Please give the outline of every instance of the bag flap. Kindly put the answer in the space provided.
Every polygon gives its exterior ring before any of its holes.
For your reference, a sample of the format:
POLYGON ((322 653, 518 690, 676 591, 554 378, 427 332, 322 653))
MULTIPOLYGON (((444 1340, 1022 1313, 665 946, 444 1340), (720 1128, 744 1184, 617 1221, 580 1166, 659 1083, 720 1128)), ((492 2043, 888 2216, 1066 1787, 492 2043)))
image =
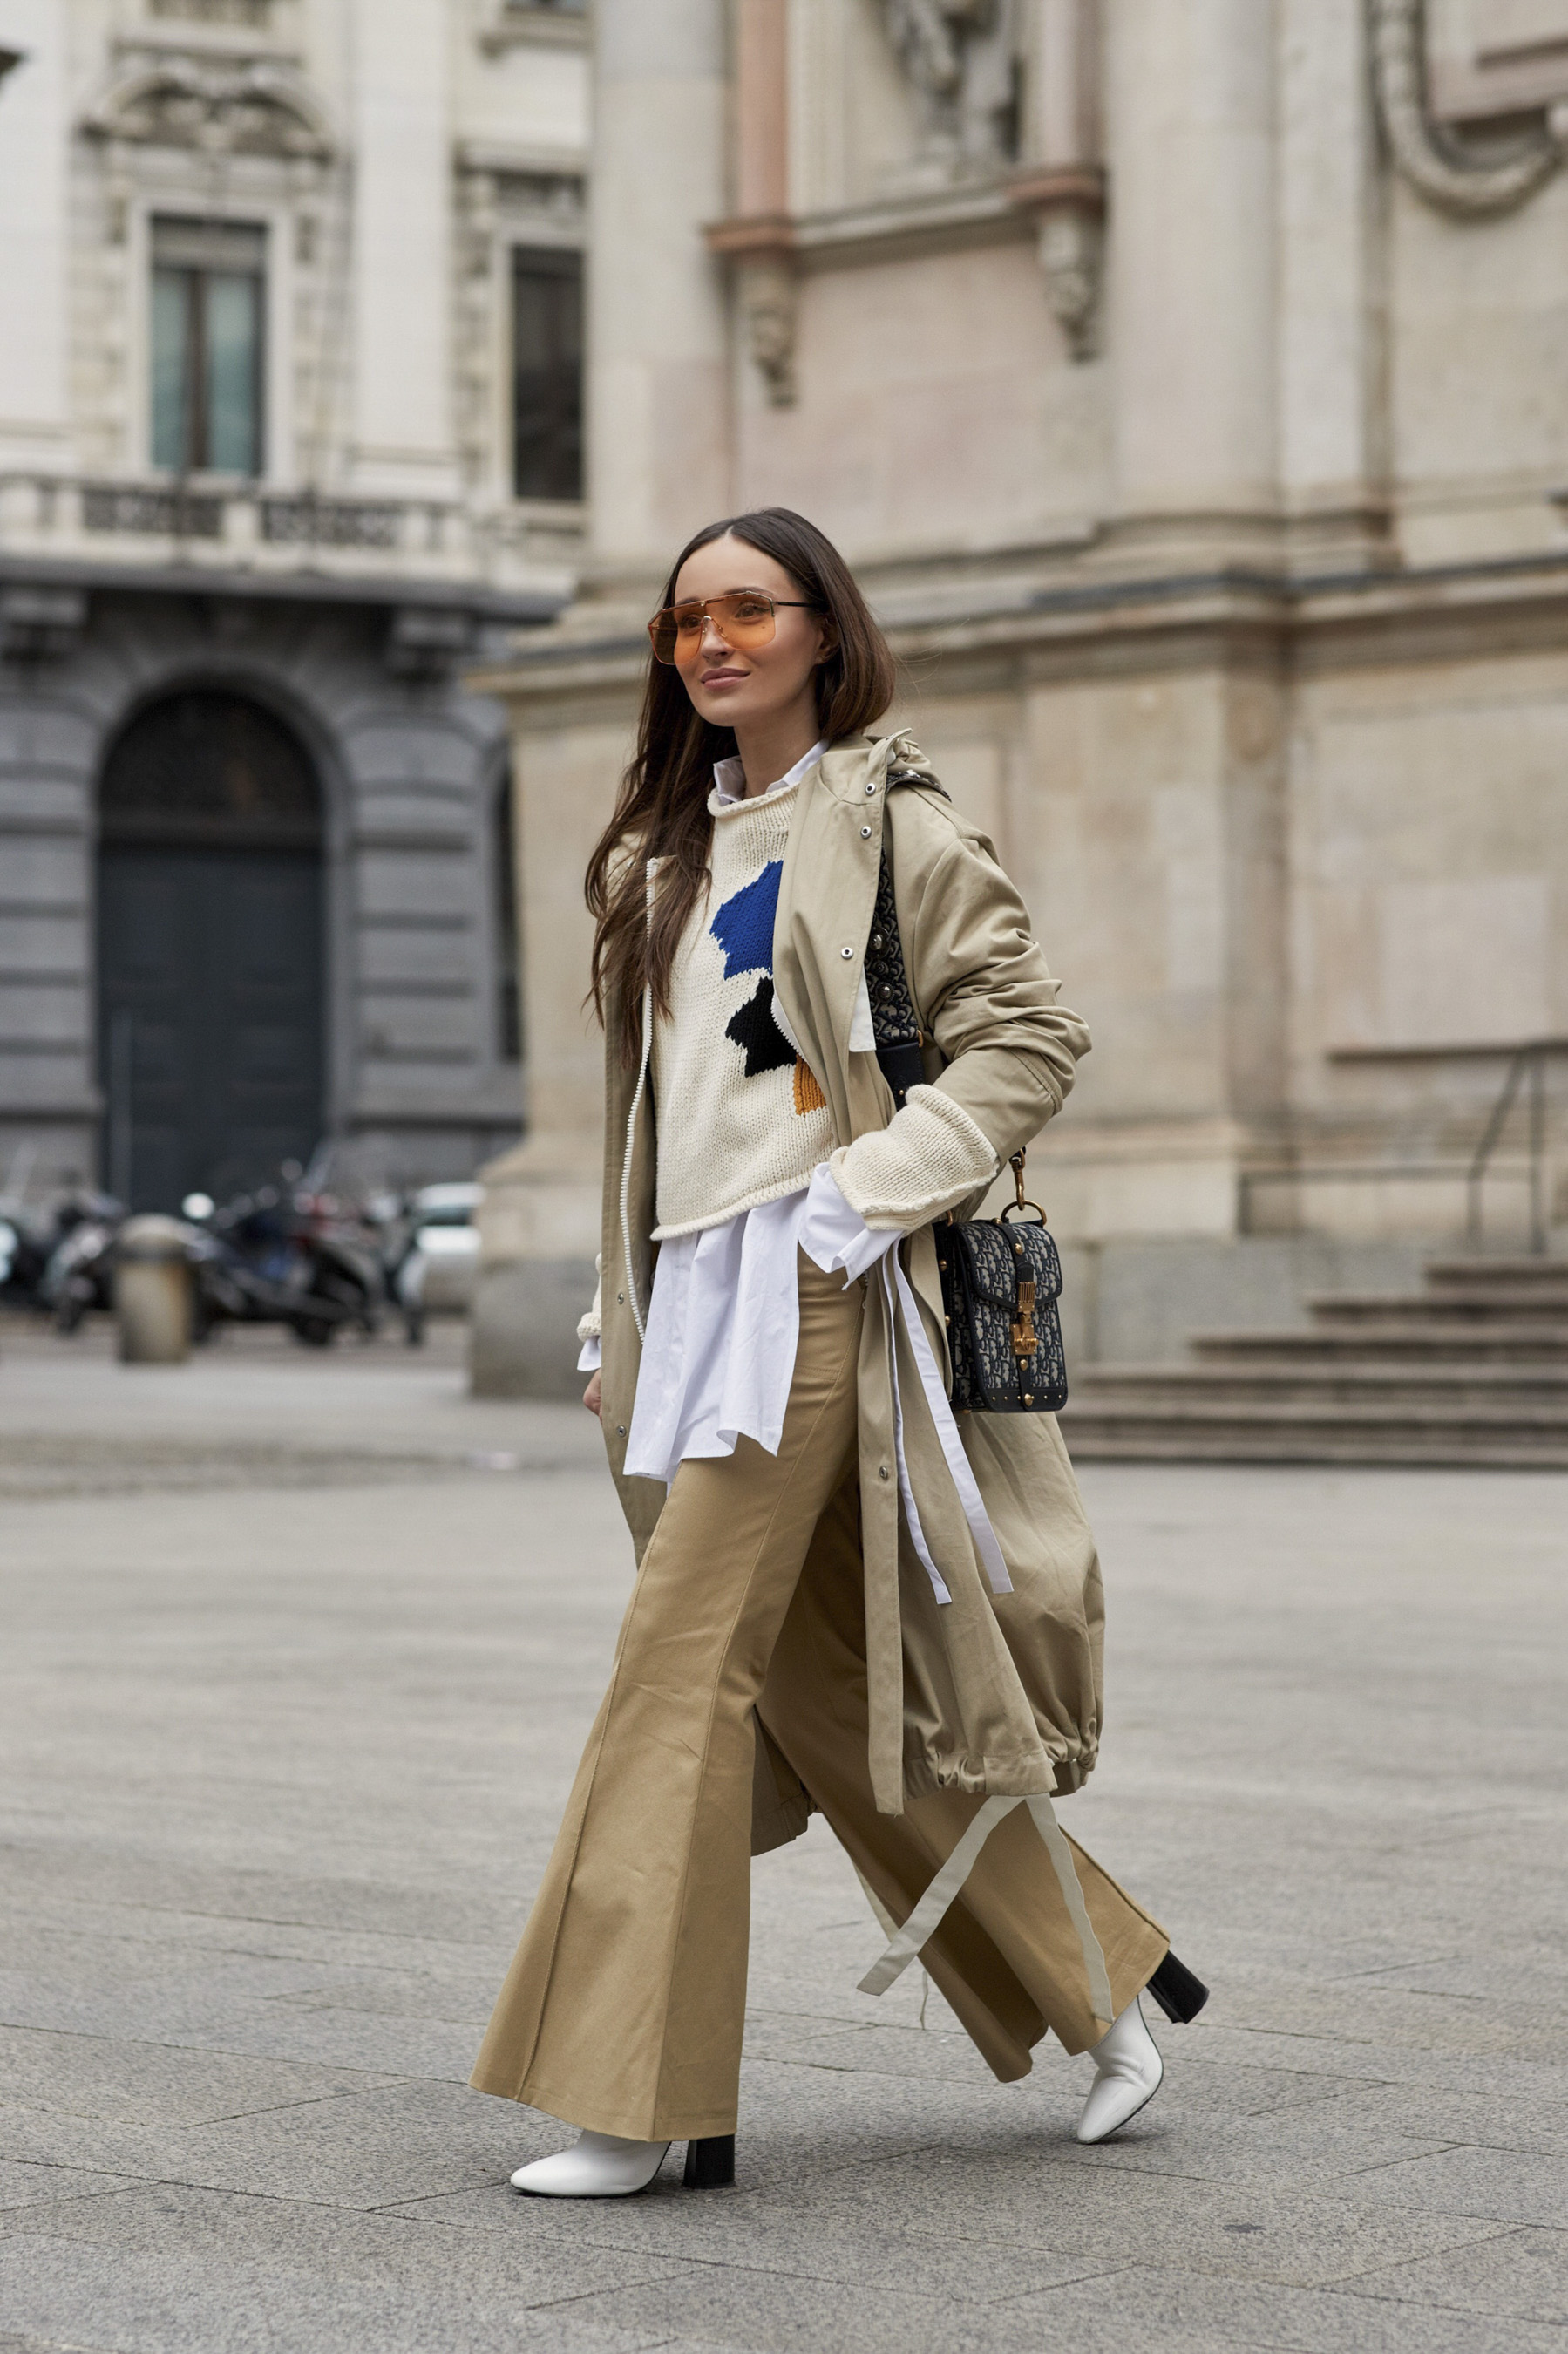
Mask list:
POLYGON ((1033 1278, 1039 1300, 1055 1300, 1062 1288, 1061 1267, 1054 1240, 1046 1228, 1031 1222, 999 1223, 983 1221, 954 1226, 953 1235, 961 1255, 969 1294, 975 1304, 1006 1311, 1011 1316, 1016 1305, 1016 1284, 1021 1275, 1033 1278))
POLYGON ((1015 1257, 999 1225, 990 1222, 975 1222, 955 1226, 953 1233, 962 1261, 968 1292, 973 1304, 1012 1313, 1016 1302, 1015 1257))

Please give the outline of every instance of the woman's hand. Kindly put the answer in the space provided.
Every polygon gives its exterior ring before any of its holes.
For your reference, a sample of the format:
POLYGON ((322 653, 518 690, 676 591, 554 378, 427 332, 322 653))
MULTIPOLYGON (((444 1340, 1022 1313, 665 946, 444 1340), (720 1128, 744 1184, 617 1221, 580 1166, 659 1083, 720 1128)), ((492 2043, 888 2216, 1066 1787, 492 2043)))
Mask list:
POLYGON ((602 1409, 602 1387, 601 1372, 596 1368, 584 1393, 582 1402, 586 1408, 596 1416, 600 1416, 602 1409))

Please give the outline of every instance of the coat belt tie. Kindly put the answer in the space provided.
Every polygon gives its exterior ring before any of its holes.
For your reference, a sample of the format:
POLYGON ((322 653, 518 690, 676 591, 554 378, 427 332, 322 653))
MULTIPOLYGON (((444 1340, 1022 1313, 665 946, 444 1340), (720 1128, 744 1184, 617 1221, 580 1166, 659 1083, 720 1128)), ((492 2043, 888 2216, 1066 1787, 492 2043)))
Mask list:
POLYGON ((1113 1999, 1103 1951, 1090 1921, 1070 1848, 1046 1793, 1024 1797, 996 1796, 986 1799, 875 1965, 859 1983, 859 1990, 876 1997, 886 1991, 928 1941, 960 1892, 994 1826, 1020 1805, 1027 1807, 1050 1857, 1084 1955, 1092 2011, 1107 2029, 1114 2022, 1113 1999))
POLYGON ((888 1308, 895 1445, 901 1497, 912 1544, 928 1576, 938 1606, 951 1603, 951 1594, 927 1542, 908 1471, 905 1441, 905 1417, 899 1381, 897 1337, 901 1323, 906 1333, 926 1401, 977 1553, 995 1595, 1013 1591, 1002 1553, 961 1442, 946 1388, 919 1311, 918 1301, 895 1247, 905 1237, 898 1229, 870 1230, 843 1198, 825 1162, 814 1173, 800 1232, 800 1246, 826 1274, 843 1268, 847 1285, 875 1267, 888 1308))

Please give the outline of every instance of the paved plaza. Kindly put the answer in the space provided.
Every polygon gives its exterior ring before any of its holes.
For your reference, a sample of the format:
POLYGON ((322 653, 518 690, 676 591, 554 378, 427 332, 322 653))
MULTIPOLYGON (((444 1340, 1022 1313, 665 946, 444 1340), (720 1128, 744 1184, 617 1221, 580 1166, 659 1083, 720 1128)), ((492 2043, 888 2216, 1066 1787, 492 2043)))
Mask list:
POLYGON ((752 1986, 735 2190, 685 2193, 675 2151, 649 2195, 592 2206, 519 2200, 506 2176, 563 2138, 550 2120, 468 2091, 464 2082, 602 1685, 630 1575, 629 1553, 589 1420, 574 1408, 470 1404, 450 1337, 422 1362, 389 1347, 333 1355, 228 1346, 182 1369, 119 1368, 94 1336, 79 1347, 0 1331, 0 2354, 305 2354, 538 2349, 1119 2354, 1261 2348, 1340 2354, 1568 2354, 1568 2139, 1562 1668, 1568 1617, 1568 1479, 1552 1475, 1091 1467, 1084 1480, 1107 1564, 1109 1726, 1105 1763, 1063 1819, 1163 1918, 1214 1996, 1193 2027, 1155 2025, 1169 2067, 1161 2096, 1117 2143, 1086 2151, 1069 2138, 1087 2067, 1045 2047, 1024 2084, 997 2087, 916 1970, 877 2004, 854 1987, 883 1942, 848 1866, 823 1829, 756 1866, 752 1986))

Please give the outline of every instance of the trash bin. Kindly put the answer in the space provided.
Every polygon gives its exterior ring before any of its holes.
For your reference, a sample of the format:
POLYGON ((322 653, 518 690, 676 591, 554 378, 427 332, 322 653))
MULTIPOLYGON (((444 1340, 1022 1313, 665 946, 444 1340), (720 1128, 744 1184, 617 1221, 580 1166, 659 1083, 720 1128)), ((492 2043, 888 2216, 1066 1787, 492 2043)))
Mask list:
POLYGON ((130 1218, 122 1228, 115 1248, 114 1299, 122 1363, 168 1363, 184 1362, 190 1354, 192 1332, 192 1276, 185 1227, 173 1217, 148 1213, 130 1218))

